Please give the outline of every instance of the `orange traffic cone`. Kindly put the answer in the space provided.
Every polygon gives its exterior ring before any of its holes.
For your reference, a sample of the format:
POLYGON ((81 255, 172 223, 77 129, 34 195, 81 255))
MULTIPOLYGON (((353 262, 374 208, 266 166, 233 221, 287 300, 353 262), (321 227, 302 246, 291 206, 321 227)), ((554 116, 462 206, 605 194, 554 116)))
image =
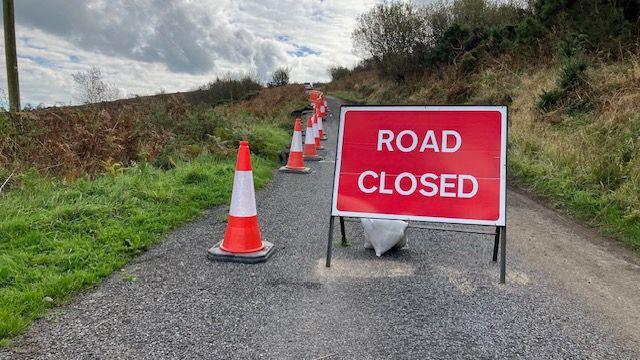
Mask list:
POLYGON ((315 135, 314 136, 313 123, 310 116, 307 120, 307 127, 305 133, 305 142, 303 150, 303 159, 310 161, 319 161, 323 159, 321 156, 319 156, 316 150, 315 135))
POLYGON ((323 118, 324 117, 320 116, 318 118, 318 128, 320 140, 326 140, 328 139, 326 134, 323 129, 323 118))
POLYGON ((303 154, 303 150, 301 128, 301 122, 300 118, 296 118, 288 160, 287 164, 278 170, 282 172, 295 173, 305 173, 305 174, 310 172, 310 168, 304 166, 303 154))
POLYGON ((211 260, 250 263, 256 263, 266 261, 273 251, 273 244, 262 240, 258 222, 249 146, 247 141, 241 141, 239 146, 230 207, 226 231, 223 240, 208 250, 208 256, 211 260))
POLYGON ((312 118, 313 119, 313 123, 314 139, 317 151, 318 150, 323 150, 326 149, 322 146, 319 131, 318 122, 317 120, 318 118, 315 113, 312 118))

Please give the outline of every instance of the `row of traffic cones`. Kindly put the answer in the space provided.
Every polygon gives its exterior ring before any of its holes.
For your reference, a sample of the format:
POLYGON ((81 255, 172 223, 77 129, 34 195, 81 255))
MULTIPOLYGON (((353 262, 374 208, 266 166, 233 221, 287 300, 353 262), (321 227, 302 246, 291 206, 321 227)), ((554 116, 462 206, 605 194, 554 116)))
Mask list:
MULTIPOLYGON (((241 141, 239 145, 231 201, 225 234, 223 239, 208 250, 208 257, 212 260, 230 262, 255 263, 266 261, 273 254, 274 247, 272 243, 263 240, 259 227, 256 206, 255 195, 249 146, 248 141, 241 141)), ((321 92, 320 94, 311 99, 314 107, 314 114, 308 117, 304 146, 302 144, 301 119, 297 118, 295 122, 288 162, 280 171, 296 173, 309 173, 310 169, 304 166, 304 160, 322 160, 316 150, 323 149, 321 141, 327 139, 322 126, 322 119, 326 114, 327 103, 321 92)))
POLYGON ((327 103, 321 92, 319 97, 312 98, 313 114, 307 117, 307 125, 305 135, 304 148, 302 144, 301 119, 297 117, 294 126, 294 130, 287 164, 279 169, 281 172, 294 173, 302 173, 306 174, 310 172, 309 168, 305 166, 304 161, 319 161, 324 159, 318 154, 318 150, 323 150, 325 149, 321 142, 328 139, 323 127, 323 117, 326 116, 326 111, 327 103))

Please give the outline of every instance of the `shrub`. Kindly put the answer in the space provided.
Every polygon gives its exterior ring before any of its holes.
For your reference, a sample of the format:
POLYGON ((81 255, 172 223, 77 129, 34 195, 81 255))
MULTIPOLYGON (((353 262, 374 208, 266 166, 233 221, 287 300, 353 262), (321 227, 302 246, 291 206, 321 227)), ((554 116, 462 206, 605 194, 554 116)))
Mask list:
POLYGON ((533 7, 535 12, 545 27, 549 29, 550 35, 560 35, 574 33, 581 34, 586 38, 585 48, 588 52, 601 55, 605 57, 615 57, 619 55, 621 48, 633 47, 637 44, 638 24, 640 13, 640 6, 636 0, 582 0, 578 1, 558 0, 536 0, 533 7))
POLYGON ((268 85, 270 87, 274 87, 286 85, 289 83, 289 76, 290 70, 285 67, 281 67, 276 70, 273 72, 271 80, 268 85))
POLYGON ((410 3, 395 2, 386 4, 380 4, 358 17, 357 24, 352 36, 356 50, 369 56, 378 64, 384 73, 398 80, 402 80, 410 73, 414 71, 419 62, 421 54, 427 46, 428 34, 428 27, 425 17, 426 13, 420 8, 410 3))
POLYGON ((160 169, 167 170, 175 168, 176 162, 179 158, 177 150, 176 142, 170 142, 163 147, 157 156, 153 161, 152 164, 156 167, 160 169))
POLYGON ((556 90, 558 89, 548 91, 543 89, 541 94, 539 96, 539 100, 537 106, 545 112, 551 111, 554 107, 555 108, 563 96, 565 94, 560 90, 556 90))
POLYGON ((220 78, 216 78, 216 80, 209 83, 192 92, 185 94, 190 103, 195 105, 202 103, 210 105, 216 105, 224 103, 248 99, 258 94, 259 90, 263 87, 253 74, 246 74, 236 75, 228 74, 220 78))
POLYGON ((565 62, 561 69, 561 74, 558 80, 557 84, 561 90, 566 91, 573 90, 579 87, 586 82, 586 77, 585 72, 587 68, 587 62, 581 58, 572 57, 565 62))
POLYGON ((463 72, 466 74, 472 73, 476 67, 476 63, 477 59, 473 54, 472 52, 468 52, 463 55, 461 65, 463 72))
POLYGON ((519 23, 516 29, 516 40, 520 45, 524 45, 530 49, 533 49, 545 32, 544 28, 538 19, 533 16, 527 16, 524 20, 519 23))
POLYGON ((556 89, 549 91, 543 90, 539 97, 538 108, 544 112, 548 112, 560 106, 565 106, 565 112, 570 115, 575 115, 586 110, 590 107, 589 101, 584 98, 575 96, 577 90, 581 88, 586 82, 586 70, 588 65, 582 56, 574 56, 564 60, 558 79, 556 81, 556 89))
POLYGON ((350 70, 348 68, 341 66, 331 66, 328 71, 330 76, 331 76, 332 81, 336 81, 350 74, 350 70))

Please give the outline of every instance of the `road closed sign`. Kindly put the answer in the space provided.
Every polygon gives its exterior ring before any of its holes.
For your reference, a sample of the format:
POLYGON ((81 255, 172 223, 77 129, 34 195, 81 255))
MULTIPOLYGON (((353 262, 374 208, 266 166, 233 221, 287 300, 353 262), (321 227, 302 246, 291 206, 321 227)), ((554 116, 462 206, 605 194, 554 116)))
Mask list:
POLYGON ((503 226, 505 226, 507 108, 502 106, 342 106, 341 111, 332 206, 332 216, 360 217, 503 226))

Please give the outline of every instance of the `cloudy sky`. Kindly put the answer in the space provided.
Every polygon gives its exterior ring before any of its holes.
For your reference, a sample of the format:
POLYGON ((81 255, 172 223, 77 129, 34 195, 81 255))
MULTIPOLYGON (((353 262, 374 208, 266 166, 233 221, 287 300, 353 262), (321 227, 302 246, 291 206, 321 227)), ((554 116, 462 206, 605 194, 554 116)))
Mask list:
MULTIPOLYGON (((359 60, 352 52, 350 35, 355 23, 355 17, 381 0, 103 0, 16 0, 16 31, 22 103, 66 104, 75 101, 72 74, 96 66, 100 68, 107 81, 122 89, 126 95, 155 93, 163 89, 169 92, 191 89, 225 73, 254 71, 265 81, 274 69, 280 66, 290 67, 293 81, 328 80, 326 69, 333 64, 351 66, 359 60)), ((1 55, 0 88, 6 89, 5 57, 1 55)))

